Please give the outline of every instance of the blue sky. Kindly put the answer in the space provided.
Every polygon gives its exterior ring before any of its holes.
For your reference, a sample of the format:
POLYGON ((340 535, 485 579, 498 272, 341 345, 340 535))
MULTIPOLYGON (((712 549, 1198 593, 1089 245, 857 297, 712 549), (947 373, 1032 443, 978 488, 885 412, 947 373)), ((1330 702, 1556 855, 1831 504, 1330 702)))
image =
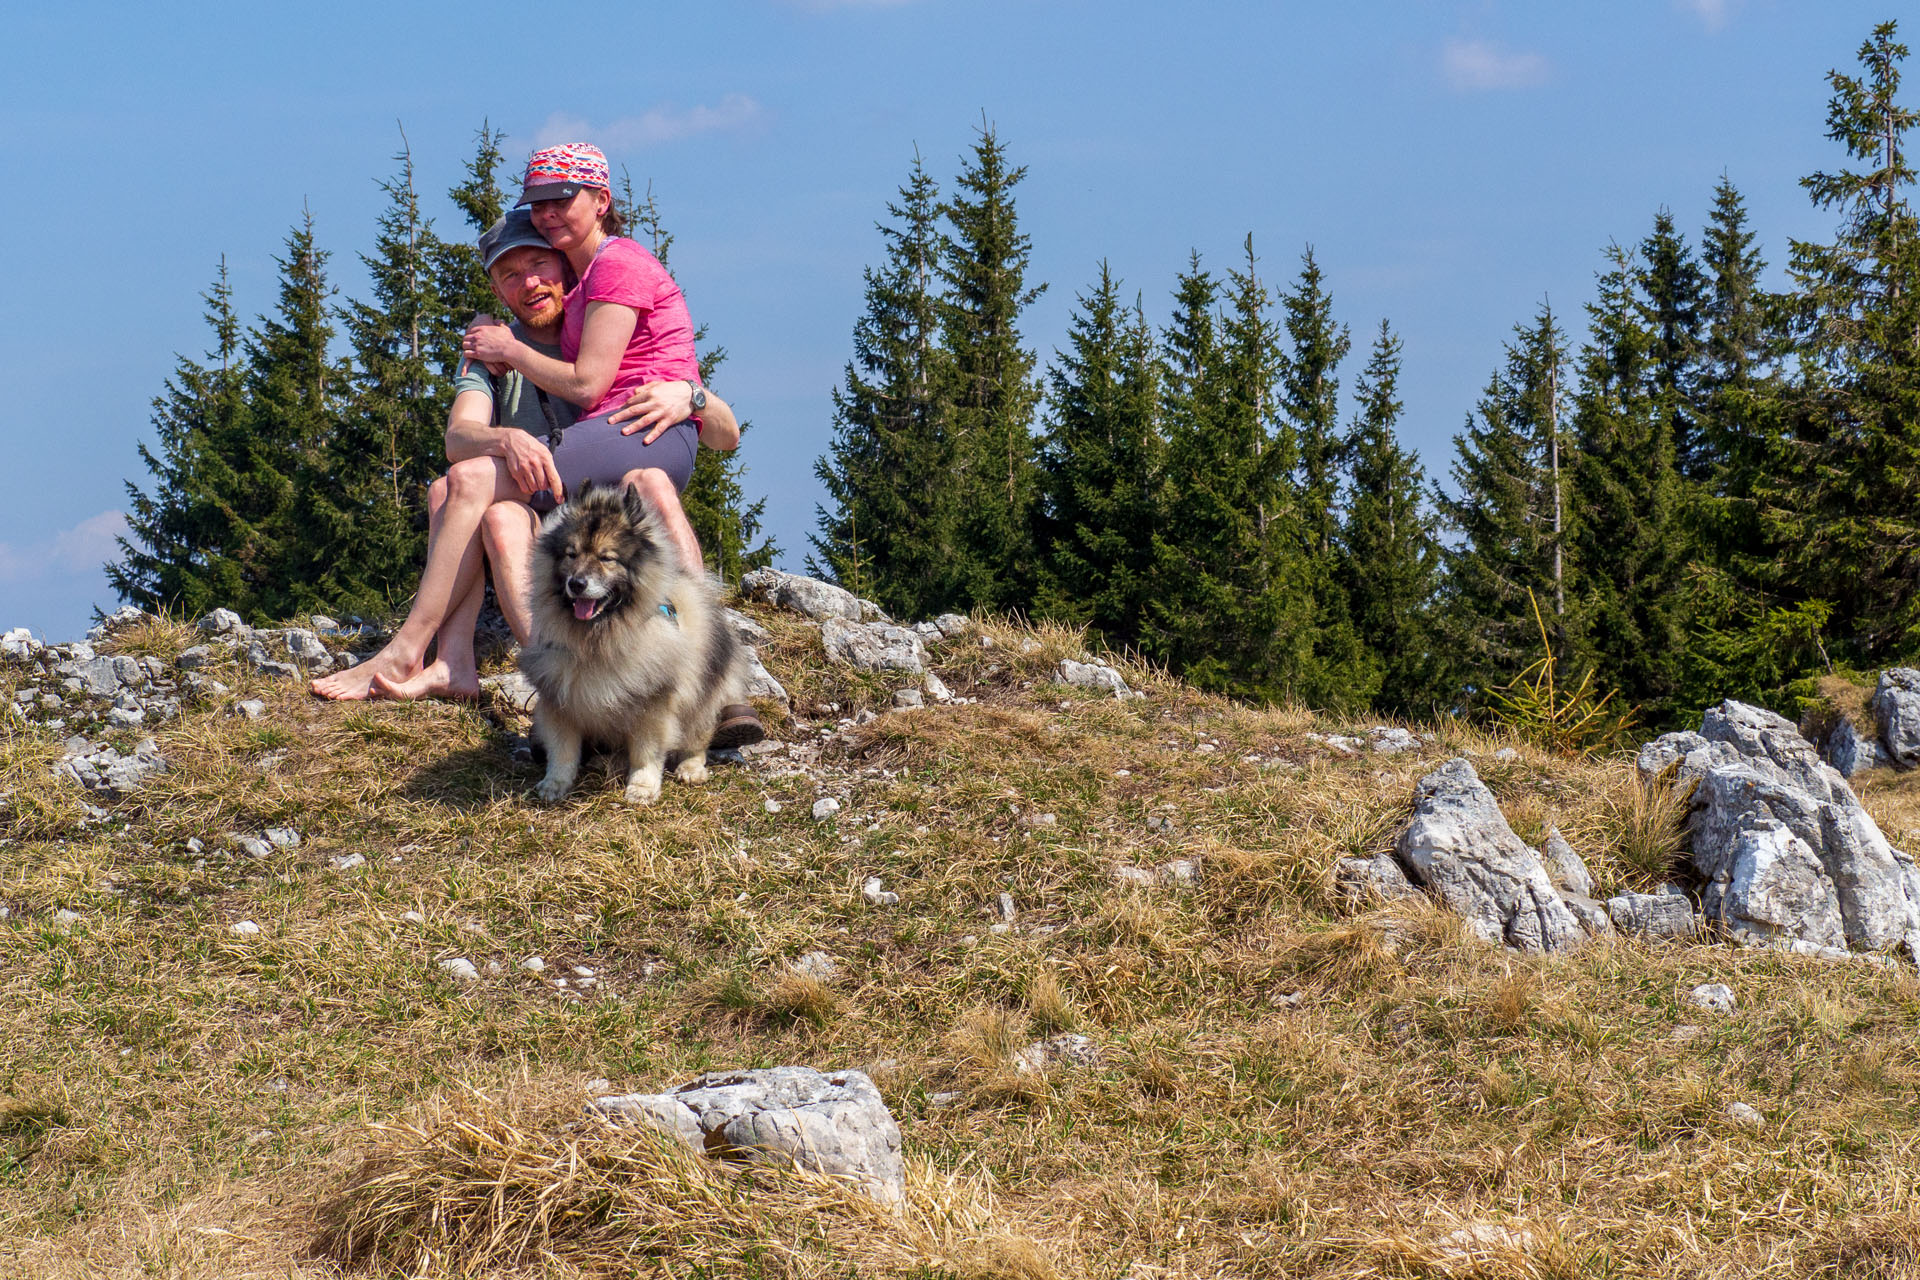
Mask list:
POLYGON ((1509 332, 1545 298, 1575 319, 1609 240, 1636 241, 1666 205, 1694 241, 1722 171, 1740 185, 1776 273, 1790 237, 1826 236, 1831 220, 1808 205, 1797 179, 1842 159, 1823 135, 1827 69, 1848 68, 1871 26, 1897 8, 1839 0, 1625 0, 1607 5, 1428 0, 1368 4, 1196 3, 1176 8, 1127 0, 719 0, 681 7, 641 6, 104 4, 78 2, 10 13, 8 70, 0 83, 0 164, 14 179, 0 222, 23 294, 0 314, 0 425, 18 482, 0 512, 0 624, 68 638, 112 597, 101 574, 156 395, 179 353, 206 349, 199 296, 224 253, 243 315, 270 310, 285 231, 309 207, 344 297, 365 295, 362 269, 403 125, 442 232, 463 225, 445 199, 483 119, 506 131, 511 166, 545 141, 591 139, 655 192, 676 239, 672 263, 695 316, 731 354, 715 384, 755 426, 743 447, 787 568, 801 568, 819 491, 810 469, 831 434, 829 393, 841 376, 881 215, 917 149, 944 184, 985 117, 1029 173, 1017 196, 1037 279, 1051 286, 1024 322, 1044 365, 1063 338, 1074 301, 1105 257, 1157 320, 1190 249, 1225 270, 1251 231, 1268 280, 1286 282, 1310 242, 1357 349, 1342 377, 1349 392, 1376 323, 1388 317, 1405 340, 1403 433, 1437 475, 1509 332))

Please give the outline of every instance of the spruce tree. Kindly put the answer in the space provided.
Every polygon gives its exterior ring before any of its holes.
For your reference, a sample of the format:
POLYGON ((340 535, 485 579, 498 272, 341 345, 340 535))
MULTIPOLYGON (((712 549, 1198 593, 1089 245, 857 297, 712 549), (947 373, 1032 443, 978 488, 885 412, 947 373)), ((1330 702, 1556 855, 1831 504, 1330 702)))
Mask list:
POLYGON ((244 392, 248 405, 248 446, 232 502, 241 583, 229 605, 257 623, 288 617, 304 606, 336 603, 318 596, 314 585, 329 567, 319 562, 333 542, 328 529, 314 529, 302 508, 304 496, 315 492, 335 462, 336 433, 350 387, 349 366, 331 355, 333 290, 326 277, 327 252, 318 246, 310 209, 287 237, 285 257, 275 259, 281 273, 275 315, 261 318, 246 336, 244 392))
POLYGON ((1383 319, 1367 365, 1356 384, 1360 408, 1344 442, 1350 477, 1338 547, 1341 584, 1346 589, 1352 626, 1382 676, 1375 702, 1381 709, 1401 715, 1425 714, 1445 705, 1448 693, 1433 621, 1439 570, 1439 548, 1433 518, 1424 506, 1425 474, 1416 454, 1402 446, 1395 432, 1403 408, 1397 390, 1402 344, 1383 319))
POLYGON ((1532 325, 1518 325, 1503 368, 1493 376, 1464 432, 1455 436, 1456 458, 1450 470, 1455 493, 1435 492, 1436 507, 1458 540, 1445 554, 1445 625, 1450 649, 1459 659, 1464 691, 1469 695, 1506 682, 1539 657, 1534 607, 1538 606, 1565 658, 1567 565, 1564 544, 1570 516, 1565 504, 1564 473, 1572 461, 1559 427, 1560 377, 1565 358, 1564 339, 1549 307, 1543 306, 1532 325))
POLYGON ((1573 425, 1577 446, 1570 489, 1581 518, 1575 531, 1571 558, 1579 568, 1578 624, 1581 655, 1603 687, 1638 705, 1648 723, 1664 723, 1676 713, 1690 606, 1684 575, 1691 555, 1676 442, 1675 373, 1661 366, 1674 352, 1673 335, 1659 324, 1661 308, 1643 282, 1663 269, 1655 263, 1638 263, 1623 249, 1613 245, 1595 302, 1589 305, 1590 336, 1582 351, 1573 425))
POLYGON ((970 603, 956 565, 954 450, 941 393, 947 383, 934 278, 940 253, 938 188, 916 153, 908 179, 886 211, 893 222, 877 225, 886 245, 883 265, 865 270, 865 306, 853 333, 854 354, 833 397, 835 421, 829 452, 814 464, 832 506, 819 509, 810 567, 823 568, 840 583, 902 617, 924 617, 970 603))
POLYGON ((229 604, 248 605, 251 592, 243 567, 252 557, 247 531, 233 518, 245 474, 251 469, 249 430, 239 357, 240 328, 223 256, 214 285, 203 296, 214 345, 204 365, 182 356, 152 410, 158 453, 142 442, 138 451, 155 483, 150 494, 128 480, 129 536, 118 539, 122 559, 106 566, 107 577, 121 599, 150 610, 175 609, 190 617, 229 604))
POLYGON ((504 157, 501 147, 505 135, 484 123, 476 134, 475 154, 464 164, 465 178, 447 194, 461 212, 471 234, 437 242, 436 287, 446 309, 447 319, 461 329, 475 314, 486 313, 499 316, 502 311, 474 243, 504 212, 507 204, 497 176, 504 157))
POLYGON ((1299 500, 1292 484, 1293 440, 1282 421, 1275 384, 1282 359, 1270 295, 1256 274, 1249 240, 1247 270, 1232 273, 1226 314, 1217 322, 1212 312, 1220 287, 1195 255, 1178 283, 1175 313, 1163 340, 1164 414, 1168 436, 1164 514, 1154 545, 1162 593, 1152 602, 1148 649, 1200 687, 1272 702, 1302 698, 1319 688, 1313 650, 1313 609, 1299 500))
POLYGON ((1305 589, 1313 601, 1313 671, 1298 693, 1316 706, 1362 706, 1374 697, 1381 675, 1378 661, 1358 639, 1348 611, 1349 597, 1340 582, 1337 542, 1340 525, 1339 492, 1345 442, 1339 423, 1338 368, 1352 347, 1347 329, 1333 319, 1332 303, 1310 245, 1303 253, 1295 288, 1280 294, 1290 344, 1280 364, 1279 384, 1284 415, 1276 430, 1276 443, 1297 460, 1298 517, 1304 542, 1305 589))
POLYGON ((1841 221, 1831 243, 1793 242, 1791 271, 1797 286, 1804 381, 1794 397, 1791 437, 1761 482, 1762 529, 1784 558, 1785 584, 1797 599, 1831 606, 1835 631, 1865 661, 1911 652, 1920 628, 1920 349, 1920 225, 1907 195, 1915 176, 1904 145, 1916 114, 1899 103, 1900 65, 1908 53, 1891 21, 1878 25, 1859 51, 1861 77, 1830 73, 1829 135, 1859 167, 1812 174, 1802 182, 1817 207, 1837 211, 1841 221))
POLYGON ((984 123, 952 194, 940 207, 947 227, 940 239, 938 270, 944 289, 939 303, 943 383, 957 482, 954 504, 956 565, 965 602, 1001 610, 1025 608, 1032 599, 1036 568, 1032 552, 1032 507, 1037 489, 1036 447, 1031 426, 1040 394, 1033 375, 1034 354, 1022 346, 1019 316, 1045 289, 1025 283, 1031 242, 1020 230, 1012 193, 1027 171, 1009 164, 1005 148, 991 126, 984 123))
POLYGON ((1640 322, 1648 336, 1646 375, 1660 412, 1668 418, 1668 430, 1682 477, 1701 482, 1711 475, 1715 463, 1695 419, 1696 384, 1702 352, 1706 283, 1683 234, 1677 230, 1671 213, 1663 208, 1656 212, 1654 227, 1639 248, 1640 263, 1634 277, 1639 299, 1640 322))
POLYGON ((351 393, 325 454, 324 469, 307 477, 301 508, 310 525, 312 572, 303 582, 303 605, 375 612, 409 592, 425 551, 428 488, 445 469, 444 439, 447 407, 452 397, 449 369, 458 363, 459 332, 437 287, 437 270, 447 255, 420 207, 411 155, 403 135, 396 176, 379 184, 389 201, 378 222, 373 253, 359 255, 371 278, 371 299, 351 303, 339 312, 355 357, 351 393))
POLYGON ((1157 524, 1164 449, 1157 422, 1158 380, 1152 333, 1138 304, 1130 317, 1120 301, 1119 286, 1103 260, 1094 289, 1078 298, 1079 308, 1071 323, 1068 351, 1060 352, 1050 373, 1050 413, 1040 452, 1041 498, 1037 538, 1042 566, 1035 610, 1044 616, 1087 626, 1091 640, 1117 650, 1138 647, 1148 604, 1158 589, 1153 569, 1153 533, 1157 524))

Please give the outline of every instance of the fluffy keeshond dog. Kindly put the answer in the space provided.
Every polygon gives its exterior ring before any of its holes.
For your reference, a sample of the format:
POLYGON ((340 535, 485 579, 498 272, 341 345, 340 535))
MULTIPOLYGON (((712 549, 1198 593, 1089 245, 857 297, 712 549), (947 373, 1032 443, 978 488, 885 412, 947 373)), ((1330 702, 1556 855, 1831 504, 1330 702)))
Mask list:
POLYGON ((674 776, 691 785, 707 778, 706 753, 721 706, 741 700, 744 681, 743 653, 708 579, 685 574, 640 493, 587 484, 544 520, 531 560, 533 634, 519 665, 538 691, 533 730, 547 753, 547 772, 537 789, 538 798, 552 803, 566 796, 575 783, 585 742, 626 746, 629 770, 625 800, 645 805, 658 800, 669 753, 681 755, 674 776))

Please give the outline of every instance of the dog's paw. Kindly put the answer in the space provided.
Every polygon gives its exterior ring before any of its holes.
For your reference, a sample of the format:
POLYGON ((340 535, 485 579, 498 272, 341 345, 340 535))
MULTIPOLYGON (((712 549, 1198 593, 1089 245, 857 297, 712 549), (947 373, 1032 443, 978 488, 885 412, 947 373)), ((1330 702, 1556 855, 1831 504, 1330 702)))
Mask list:
POLYGON ((675 768, 674 775, 680 782, 690 784, 704 783, 708 779, 709 773, 704 752, 686 756, 675 768))
POLYGON ((658 773, 636 774, 630 777, 624 793, 624 799, 628 804, 641 805, 649 805, 657 802, 662 793, 662 782, 658 773))
POLYGON ((571 789, 571 783, 550 777, 539 783, 535 789, 535 794, 540 801, 550 804, 556 803, 565 798, 571 789))

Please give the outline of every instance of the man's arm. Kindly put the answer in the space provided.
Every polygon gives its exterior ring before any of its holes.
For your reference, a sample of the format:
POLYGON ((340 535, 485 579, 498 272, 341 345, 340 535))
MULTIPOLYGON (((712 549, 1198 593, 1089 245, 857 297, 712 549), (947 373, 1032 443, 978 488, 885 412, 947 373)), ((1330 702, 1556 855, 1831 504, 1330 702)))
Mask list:
POLYGON ((445 440, 448 461, 455 463, 473 458, 489 456, 503 459, 516 485, 529 497, 545 488, 561 499, 565 494, 548 446, 520 428, 493 426, 493 399, 485 392, 470 389, 459 392, 452 405, 445 440))
MULTIPOLYGON (((650 445, 667 427, 693 416, 691 405, 692 389, 685 380, 649 382, 635 390, 621 407, 608 416, 611 424, 623 424, 622 433, 628 435, 645 430, 641 443, 650 445)), ((740 437, 739 424, 732 408, 709 389, 706 404, 699 412, 700 422, 699 443, 717 451, 729 452, 737 448, 740 437)))

